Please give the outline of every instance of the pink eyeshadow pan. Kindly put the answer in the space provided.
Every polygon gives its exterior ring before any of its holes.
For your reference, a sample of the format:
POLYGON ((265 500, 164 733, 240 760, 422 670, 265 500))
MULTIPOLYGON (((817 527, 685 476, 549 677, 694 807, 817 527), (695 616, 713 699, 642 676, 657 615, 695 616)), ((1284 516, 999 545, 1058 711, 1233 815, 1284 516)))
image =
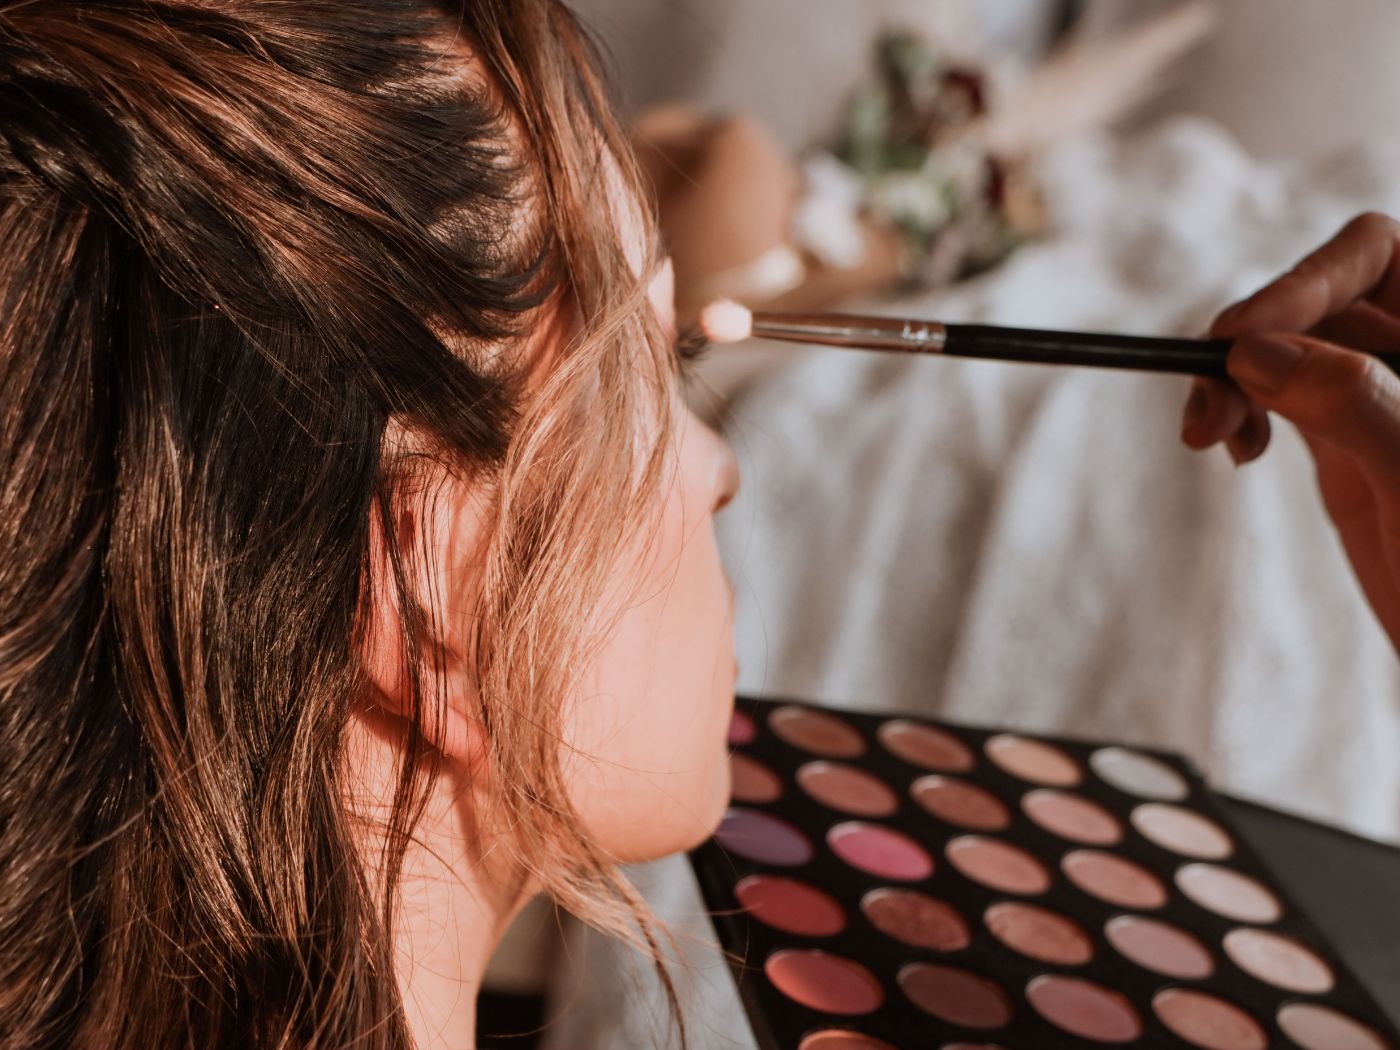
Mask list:
POLYGON ((1022 895, 1033 895, 1045 892, 1050 886, 1050 875, 1044 866, 1032 855, 1020 848, 998 840, 974 835, 966 835, 953 840, 946 846, 946 854, 951 864, 965 876, 995 890, 1022 895))
POLYGON ((915 1005, 937 1019, 971 1028, 997 1028, 1009 1023, 1013 1015, 1012 1004, 1005 991, 994 981, 959 968, 915 961, 903 967, 896 978, 900 988, 915 1005))
POLYGON ((756 738, 756 727, 751 718, 743 712, 737 709, 732 712, 727 738, 727 742, 731 746, 747 745, 756 738))
POLYGON ((1158 993, 1153 1000, 1153 1010, 1168 1029, 1192 1045, 1207 1050, 1267 1050, 1269 1040, 1258 1022, 1237 1006, 1213 995, 1191 989, 1173 988, 1158 993))
POLYGON ((1278 1012, 1277 1021, 1286 1036, 1304 1050, 1393 1050, 1390 1043, 1373 1029, 1336 1010, 1322 1005, 1302 1002, 1295 1002, 1283 1006, 1278 1012))
POLYGON ((954 772, 965 772, 973 768, 975 761, 972 751, 951 733, 903 719, 884 722, 877 731, 878 740, 888 751, 909 763, 930 770, 954 772))
POLYGON ((1181 979, 1205 979, 1215 971, 1214 961, 1209 950, 1194 934, 1167 923, 1139 916, 1121 915, 1109 920, 1105 927, 1105 935, 1110 944, 1124 957, 1153 972, 1181 979))
POLYGON ((735 894, 745 910, 767 925, 787 932, 816 937, 833 935, 840 932, 846 925, 845 913, 841 905, 824 891, 797 880, 777 876, 755 875, 742 880, 735 886, 735 894))
POLYGON ((740 753, 731 753, 730 758, 731 796, 736 802, 765 803, 778 799, 782 793, 782 783, 779 777, 760 762, 740 753))
POLYGON ((968 926, 957 909, 940 900, 914 891, 884 888, 867 893, 861 903, 862 911, 871 924, 883 933, 905 944, 940 952, 956 951, 969 946, 971 939, 968 926))
POLYGON ((1057 975, 1044 975, 1032 979, 1026 989, 1026 995, 1033 1008, 1049 1021, 1069 1033, 1101 1043, 1123 1043, 1135 1040, 1142 1034, 1142 1024, 1137 1012, 1123 995, 1088 980, 1057 975))
POLYGON ((1023 780, 1050 786, 1071 787, 1080 783, 1082 774, 1078 763, 1061 749, 1050 744, 1013 734, 1000 734, 989 739, 985 745, 986 754, 1001 769, 1023 780))
POLYGON ((865 753, 865 739, 847 722, 834 715, 798 707, 781 707, 769 716, 768 724, 775 734, 791 745, 816 755, 834 758, 853 758, 865 753))
POLYGON ((986 831, 1000 831, 1010 824, 1010 812, 1005 804, 989 791, 958 778, 936 775, 923 776, 910 786, 911 797, 929 814, 948 823, 973 830, 986 831))
POLYGON ((1161 880, 1137 863, 1108 852, 1096 850, 1077 850, 1065 855, 1060 866, 1068 879, 1079 889, 1108 903, 1128 908, 1151 910, 1163 907, 1168 899, 1167 891, 1161 880))
POLYGON ((1143 836, 1158 845, 1183 856, 1207 860, 1221 860, 1233 853, 1233 843, 1229 834, 1212 820, 1187 808, 1167 803, 1147 803, 1137 807, 1130 816, 1131 822, 1143 836))
POLYGON ((1224 952, 1237 966, 1260 980, 1286 990, 1308 994, 1322 994, 1331 990, 1335 982, 1331 967, 1313 951, 1292 938, 1264 930, 1240 928, 1228 932, 1223 941, 1224 952))
POLYGON ((813 1009, 833 1014, 852 1016, 867 1014, 879 1008, 885 999, 879 981, 863 966, 840 956, 814 950, 783 949, 770 956, 763 967, 770 981, 789 998, 813 1009))
POLYGON ((1114 845, 1122 839, 1123 830, 1119 820, 1097 803, 1076 794, 1052 789, 1037 789, 1024 796, 1021 803, 1023 811, 1039 826, 1062 838, 1088 845, 1114 845))
POLYGON ((927 878, 935 870, 932 858, 917 842, 902 833, 880 825, 852 821, 836 825, 827 834, 827 843, 835 853, 852 866, 882 878, 911 881, 927 878))
POLYGON ((808 795, 831 808, 859 816, 884 817, 894 813, 898 806, 897 796, 882 780, 853 766, 829 761, 810 762, 799 769, 796 775, 797 782, 808 795))

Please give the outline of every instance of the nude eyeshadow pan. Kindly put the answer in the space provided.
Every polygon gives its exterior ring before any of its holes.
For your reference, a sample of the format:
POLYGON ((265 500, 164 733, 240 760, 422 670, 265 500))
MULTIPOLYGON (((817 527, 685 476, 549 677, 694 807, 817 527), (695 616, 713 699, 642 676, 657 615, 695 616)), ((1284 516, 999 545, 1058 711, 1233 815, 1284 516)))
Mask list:
POLYGON ((731 730, 732 803, 714 837, 691 853, 692 862, 762 1050, 1055 1050, 1102 1046, 1214 1050, 1400 1050, 1400 1035, 1238 834, 1191 764, 1176 756, 1132 747, 961 726, 924 719, 851 713, 801 703, 740 699, 731 730))

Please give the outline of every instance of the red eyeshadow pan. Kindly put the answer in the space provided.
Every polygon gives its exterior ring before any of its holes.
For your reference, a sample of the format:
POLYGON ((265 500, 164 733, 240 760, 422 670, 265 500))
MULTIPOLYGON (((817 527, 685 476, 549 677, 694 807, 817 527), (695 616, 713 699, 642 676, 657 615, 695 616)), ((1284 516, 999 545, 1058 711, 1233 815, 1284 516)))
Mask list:
POLYGON ((735 894, 743 908, 766 925, 788 932, 814 937, 835 935, 846 926, 845 911, 827 892, 797 880, 778 876, 756 875, 741 880, 735 887, 735 894))
POLYGON ((884 994, 878 981, 864 966, 845 958, 822 951, 789 949, 780 951, 769 957, 763 969, 774 985, 791 999, 813 1009, 832 1014, 851 1016, 863 1015, 878 1009, 884 1000, 884 994))

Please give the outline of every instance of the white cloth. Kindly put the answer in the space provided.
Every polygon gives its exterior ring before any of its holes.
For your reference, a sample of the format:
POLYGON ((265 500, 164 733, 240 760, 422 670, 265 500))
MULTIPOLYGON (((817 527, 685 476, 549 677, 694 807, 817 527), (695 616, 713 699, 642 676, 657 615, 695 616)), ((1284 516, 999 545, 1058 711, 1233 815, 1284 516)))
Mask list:
MULTIPOLYGON (((1310 463, 1296 434, 1282 424, 1265 459, 1236 472, 1222 451, 1193 456, 1176 441, 1186 382, 1179 378, 805 349, 735 400, 729 434, 746 473, 740 498, 722 519, 722 538, 737 589, 741 688, 864 709, 903 710, 964 721, 1154 744, 1192 756, 1216 787, 1381 836, 1400 833, 1400 664, 1364 603, 1316 497, 1310 463)), ((1367 147, 1293 164, 1251 162, 1216 125, 1180 119, 1123 144, 1101 139, 1064 147, 1046 162, 1045 177, 1055 234, 1023 249, 998 271, 960 288, 891 305, 890 312, 946 319, 1158 333, 1197 333, 1216 309, 1281 270, 1363 207, 1400 211, 1400 149, 1367 147)), ((557 1050, 667 1046, 663 1003, 643 960, 601 939, 576 934, 567 969, 588 974, 580 990, 563 978, 563 1017, 549 1045, 557 1050)), ((676 858, 638 872, 659 912, 697 934, 678 973, 696 1050, 751 1046, 739 1002, 709 935, 686 861, 676 858)))

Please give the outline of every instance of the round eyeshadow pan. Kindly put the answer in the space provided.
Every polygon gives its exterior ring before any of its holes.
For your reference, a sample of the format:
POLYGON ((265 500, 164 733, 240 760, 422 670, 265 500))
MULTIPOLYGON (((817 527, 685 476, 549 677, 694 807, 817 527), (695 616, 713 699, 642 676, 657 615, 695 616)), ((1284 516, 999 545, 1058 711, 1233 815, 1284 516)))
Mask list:
POLYGON ((846 721, 829 713, 793 706, 778 708, 769 715, 768 724, 775 734, 792 746, 820 756, 834 758, 853 758, 865 753, 865 742, 859 732, 846 721))
POLYGON ((1105 926, 1105 938, 1121 955, 1148 970, 1173 978, 1195 980, 1207 978, 1215 971, 1214 960, 1209 950, 1195 935, 1176 926, 1154 919, 1130 915, 1120 915, 1109 920, 1105 926))
POLYGON ((780 866, 798 866, 812 860, 813 848, 806 836, 797 828, 783 820, 764 813, 740 807, 730 807, 714 834, 715 839, 726 849, 750 860, 780 866))
POLYGON ((1191 863, 1179 868, 1175 877, 1177 885, 1186 896, 1197 904, 1223 917, 1246 923, 1265 924, 1277 921, 1282 916, 1282 906, 1274 893, 1256 879, 1232 869, 1206 863, 1191 863))
POLYGON ((989 1029, 1005 1026, 1011 1019, 1013 1014, 1010 996, 994 981, 959 968, 915 961, 904 966, 897 975, 897 981, 904 994, 920 1009, 939 1020, 971 1028, 989 1029))
POLYGON ((1154 874, 1135 862, 1112 853, 1096 850, 1076 850, 1066 855, 1060 864, 1067 878, 1079 889, 1110 904, 1142 910, 1152 910, 1164 906, 1169 898, 1166 888, 1154 874))
POLYGON ((905 834, 883 826, 856 821, 851 821, 835 825, 827 832, 827 843, 836 854, 853 867, 882 878, 911 881, 927 878, 934 870, 933 860, 919 844, 905 834))
POLYGON ((1018 847, 995 839, 974 835, 967 835, 951 840, 946 847, 946 856, 955 868, 970 879, 995 890, 1021 895, 1033 895, 1043 893, 1049 888, 1051 880, 1048 871, 1035 857, 1018 847))
POLYGON ((1294 1002, 1280 1008, 1277 1015, 1278 1024, 1286 1036, 1304 1050, 1393 1050, 1390 1043, 1372 1028, 1332 1008, 1310 1003, 1294 1002))
POLYGON ((910 787, 911 797, 929 814, 948 823, 965 828, 982 831, 995 831, 1005 829, 1010 823, 1010 812, 1005 804, 991 792, 958 778, 934 774, 918 778, 910 787))
POLYGON ((888 1043, 854 1031, 829 1029, 808 1034, 799 1045, 798 1050, 895 1050, 888 1043))
POLYGON ((877 731, 877 737, 886 750, 909 763, 926 769, 953 772, 966 772, 974 766, 975 759, 971 750, 960 740, 949 732, 911 721, 896 719, 882 724, 877 731))
POLYGON ((785 932, 808 936, 829 936, 840 932, 846 925, 845 912, 841 905, 825 891, 796 880, 778 876, 754 875, 742 879, 735 887, 735 894, 744 910, 767 925, 785 932))
POLYGON ((1263 930, 1240 928, 1228 932, 1223 941, 1224 952, 1238 967, 1260 980, 1289 991, 1310 994, 1322 994, 1331 990, 1335 982, 1331 967, 1313 951, 1292 938, 1263 930))
POLYGON ((1211 994, 1183 988, 1172 988, 1159 992, 1153 999, 1153 1010, 1164 1025, 1176 1035, 1202 1050, 1267 1050, 1268 1040, 1263 1028, 1244 1010, 1211 994))
POLYGON ((1147 800, 1177 802, 1186 798, 1189 793, 1189 784, 1182 775, 1165 763, 1153 757, 1123 747, 1106 747, 1098 750, 1089 758, 1089 765, 1099 778, 1121 791, 1147 800))
POLYGON ((745 754, 735 752, 730 754, 731 797, 735 802, 752 803, 766 803, 778 799, 782 793, 782 780, 766 766, 745 754))
POLYGON ((727 741, 730 746, 745 745, 751 743, 756 737, 756 726, 750 717, 742 711, 736 709, 732 712, 727 737, 727 741))
POLYGON ((796 779, 800 787, 811 797, 831 808, 855 815, 873 817, 889 816, 895 812, 899 802, 893 790, 881 779, 854 766, 823 760, 806 763, 796 772, 796 779))
POLYGON ((884 994, 878 980, 862 965, 840 956, 817 950, 783 949, 770 956, 763 967, 771 982, 788 997, 805 1006, 828 1013, 850 1016, 867 1014, 878 1008, 884 1002, 884 994))
POLYGON ((1026 794, 1021 801, 1023 811, 1039 826, 1062 838, 1088 845, 1114 845, 1122 839, 1123 830, 1119 820, 1099 804, 1079 795, 1052 789, 1037 789, 1026 794))
POLYGON ((860 903, 862 911, 871 924, 883 933, 905 944, 940 952, 951 952, 967 947, 971 940, 968 926, 957 909, 940 900, 912 890, 881 888, 868 892, 860 903))
POLYGON ((1068 966, 1081 965, 1091 960, 1095 952, 1091 940, 1077 922, 1047 909, 1017 902, 1000 902, 989 907, 984 914, 984 922, 993 935, 1005 945, 1023 955, 1043 962, 1068 966))
POLYGON ((1179 855, 1205 860, 1218 860, 1227 858, 1233 851, 1233 842, 1228 833, 1212 820, 1189 809, 1166 803, 1145 803, 1135 808, 1130 816, 1131 823, 1148 840, 1179 855))
POLYGON ((1079 978, 1056 975, 1042 975, 1032 979, 1026 987, 1027 1000, 1044 1018, 1070 1034, 1102 1043, 1122 1043, 1137 1039, 1142 1033, 1142 1024, 1137 1012, 1125 997, 1096 983, 1079 978))
POLYGON ((1001 769, 1023 780, 1055 787, 1072 787, 1080 782, 1081 773, 1078 763, 1061 749, 1051 744, 1013 734, 1000 734, 989 739, 985 745, 986 754, 1001 769))

